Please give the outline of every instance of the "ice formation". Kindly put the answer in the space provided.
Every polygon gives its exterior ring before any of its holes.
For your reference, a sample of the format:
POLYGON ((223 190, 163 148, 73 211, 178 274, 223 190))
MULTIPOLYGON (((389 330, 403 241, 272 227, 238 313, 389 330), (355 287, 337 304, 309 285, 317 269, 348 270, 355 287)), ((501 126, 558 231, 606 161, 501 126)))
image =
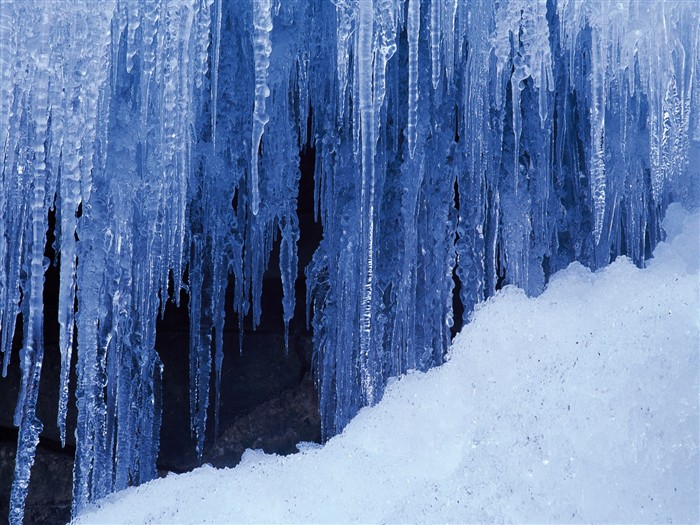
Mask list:
POLYGON ((693 2, 629 0, 250 0, 121 0, 46 2, 2 0, 0 6, 0 126, 3 150, 0 195, 0 313, 4 373, 7 369, 15 324, 22 318, 21 389, 15 414, 19 440, 11 504, 11 522, 21 523, 33 457, 42 425, 35 415, 43 351, 43 279, 48 264, 60 264, 60 345, 63 361, 58 425, 64 433, 71 352, 77 347, 77 448, 74 475, 74 512, 107 493, 154 477, 159 437, 161 364, 154 349, 155 321, 167 301, 189 293, 191 426, 201 455, 210 400, 209 377, 220 381, 226 280, 233 275, 234 311, 259 323, 263 277, 273 244, 279 241, 285 322, 292 318, 297 269, 299 152, 304 145, 315 151, 316 203, 325 235, 306 272, 324 436, 337 434, 362 406, 378 401, 389 377, 441 363, 449 342, 455 272, 466 321, 475 306, 504 284, 515 284, 531 295, 541 292, 550 274, 576 260, 594 269, 625 253, 640 266, 660 237, 660 221, 671 200, 697 206, 700 156, 700 12, 693 2), (50 212, 56 215, 54 262, 45 257, 50 212))

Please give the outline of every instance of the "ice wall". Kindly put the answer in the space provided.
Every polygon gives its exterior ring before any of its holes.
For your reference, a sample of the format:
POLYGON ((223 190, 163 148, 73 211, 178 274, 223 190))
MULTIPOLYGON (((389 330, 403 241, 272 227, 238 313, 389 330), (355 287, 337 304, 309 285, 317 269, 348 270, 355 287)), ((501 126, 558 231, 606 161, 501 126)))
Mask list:
POLYGON ((3 369, 6 373, 15 324, 23 314, 22 385, 15 415, 20 434, 12 496, 11 522, 20 523, 34 452, 42 426, 35 413, 43 350, 43 279, 48 264, 60 265, 60 344, 63 362, 58 426, 64 433, 71 352, 77 347, 78 414, 73 511, 110 492, 154 477, 158 449, 161 365, 154 349, 156 317, 167 302, 189 293, 191 429, 201 456, 210 401, 209 376, 220 382, 226 284, 233 275, 234 311, 259 323, 263 277, 273 244, 279 242, 285 321, 292 319, 297 271, 306 271, 324 437, 338 433, 361 407, 378 401, 389 377, 440 363, 450 338, 455 273, 466 321, 475 305, 506 283, 537 295, 553 272, 576 260, 596 269, 623 252, 640 265, 660 236, 659 222, 670 200, 699 205, 696 159, 700 158, 700 13, 692 1, 471 0, 124 0, 40 2, 1 0, 0 4, 0 126, 3 150, 0 193, 0 317, 3 369), (305 144, 316 151, 316 203, 324 237, 309 268, 297 268, 299 151, 305 144), (49 211, 55 212, 56 260, 45 258, 49 211))

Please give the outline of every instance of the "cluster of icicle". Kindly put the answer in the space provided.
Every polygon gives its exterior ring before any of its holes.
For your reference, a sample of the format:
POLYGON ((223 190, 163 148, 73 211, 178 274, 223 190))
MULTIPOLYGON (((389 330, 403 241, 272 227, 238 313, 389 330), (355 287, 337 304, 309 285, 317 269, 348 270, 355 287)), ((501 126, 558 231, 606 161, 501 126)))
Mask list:
POLYGON ((59 309, 61 369, 58 427, 64 440, 72 349, 77 348, 77 409, 74 511, 111 492, 155 477, 159 439, 161 363, 155 351, 155 320, 168 302, 187 292, 190 317, 190 425, 201 457, 209 405, 209 382, 213 367, 218 393, 223 355, 224 307, 228 277, 233 276, 234 309, 240 322, 248 314, 259 324, 263 278, 274 242, 279 242, 285 323, 293 317, 297 271, 299 152, 305 146, 314 151, 317 213, 324 237, 306 273, 324 437, 338 433, 362 406, 377 402, 389 377, 440 363, 450 340, 455 272, 465 316, 503 284, 515 284, 533 295, 541 291, 550 274, 576 260, 595 268, 624 253, 640 264, 660 237, 659 221, 671 199, 699 204, 691 172, 700 161, 700 11, 692 1, 608 0, 121 0, 42 2, 0 1, 0 129, 3 149, 0 194, 0 312, 3 373, 7 373, 16 321, 22 313, 21 388, 15 414, 19 440, 11 500, 11 522, 21 523, 34 454, 42 426, 35 414, 43 352, 43 277, 49 264, 60 265, 59 309), (50 211, 55 213, 55 260, 46 259, 50 211))

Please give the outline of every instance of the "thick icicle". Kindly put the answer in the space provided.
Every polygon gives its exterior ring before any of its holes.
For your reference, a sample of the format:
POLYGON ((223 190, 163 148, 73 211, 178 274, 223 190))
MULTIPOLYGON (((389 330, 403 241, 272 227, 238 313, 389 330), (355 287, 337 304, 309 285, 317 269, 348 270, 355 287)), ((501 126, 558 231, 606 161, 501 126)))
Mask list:
POLYGON ((266 107, 266 101, 270 93, 267 81, 270 62, 271 46, 270 33, 273 29, 271 11, 271 0, 255 0, 253 4, 254 48, 255 70, 255 103, 254 107, 250 162, 251 170, 251 210, 253 215, 257 215, 260 203, 259 186, 259 151, 265 126, 269 120, 266 107))
MULTIPOLYGON (((222 22, 222 0, 216 0, 215 15, 215 21, 214 32, 212 36, 213 44, 212 84, 211 93, 211 122, 212 146, 216 151, 217 123, 217 109, 219 81, 219 67, 221 52, 220 53, 222 22)), ((203 49, 204 56, 203 57, 206 61, 206 49, 203 49)))
MULTIPOLYGON (((13 133, 16 124, 11 127, 11 110, 14 99, 14 93, 13 76, 20 83, 22 78, 13 74, 14 70, 12 58, 16 55, 15 15, 15 3, 3 3, 0 7, 0 139, 2 146, 2 158, 6 160, 12 159, 12 154, 9 150, 13 133)), ((11 333, 14 328, 16 314, 13 310, 10 289, 14 284, 7 272, 8 253, 11 243, 6 237, 9 233, 11 239, 16 236, 7 221, 1 219, 0 224, 0 329, 1 333, 0 354, 2 358, 2 377, 6 376, 10 355, 11 333)), ((0 171, 0 176, 3 183, 0 189, 0 216, 5 217, 10 217, 11 195, 9 195, 10 182, 15 182, 15 169, 11 163, 5 162, 0 171)))
POLYGON ((355 9, 352 0, 335 0, 337 23, 336 45, 336 72, 338 80, 338 98, 336 102, 341 122, 344 116, 346 103, 346 93, 348 81, 350 50, 350 44, 355 18, 355 9))
POLYGON ((419 64, 418 55, 418 41, 420 30, 421 4, 421 0, 409 0, 408 7, 408 15, 407 26, 409 50, 408 81, 408 112, 407 131, 408 149, 410 158, 414 159, 417 137, 417 107, 419 98, 418 83, 419 64))
POLYGON ((442 0, 430 0, 430 39, 431 61, 431 76, 433 89, 437 90, 441 76, 441 52, 442 0))
POLYGON ((26 320, 23 347, 20 353, 22 376, 14 423, 19 429, 15 466, 10 498, 10 525, 22 525, 24 514, 24 506, 28 489, 30 473, 39 439, 43 426, 36 416, 36 408, 44 350, 43 341, 43 302, 45 233, 47 228, 46 195, 47 176, 45 143, 47 138, 49 115, 48 99, 49 95, 50 21, 51 13, 47 5, 38 14, 37 27, 33 28, 34 33, 29 37, 33 39, 34 46, 31 52, 33 74, 33 104, 31 116, 34 126, 34 135, 32 140, 33 158, 33 176, 30 206, 31 231, 28 291, 23 302, 23 314, 26 320))
POLYGON ((375 110, 373 97, 372 62, 374 19, 372 0, 359 0, 358 9, 358 35, 357 40, 359 109, 361 129, 361 155, 360 236, 362 264, 361 284, 362 288, 360 307, 360 364, 363 398, 367 404, 372 404, 377 400, 371 364, 372 354, 376 350, 372 346, 373 289, 374 283, 374 199, 375 181, 374 177, 375 127, 375 110))

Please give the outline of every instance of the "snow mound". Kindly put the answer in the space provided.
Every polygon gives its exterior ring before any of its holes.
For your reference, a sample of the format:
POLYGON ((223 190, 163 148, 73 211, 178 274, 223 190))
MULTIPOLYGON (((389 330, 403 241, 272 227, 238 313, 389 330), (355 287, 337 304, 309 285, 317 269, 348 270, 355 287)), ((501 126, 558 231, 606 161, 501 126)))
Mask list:
POLYGON ((595 274, 576 263, 556 275, 542 295, 532 299, 516 288, 506 288, 475 311, 472 322, 455 338, 448 363, 425 374, 413 373, 393 382, 378 405, 362 410, 343 432, 321 447, 304 444, 297 455, 281 457, 248 450, 237 468, 220 470, 205 466, 187 474, 174 475, 110 496, 85 511, 74 523, 369 522, 699 522, 700 489, 698 391, 700 340, 700 218, 671 205, 665 223, 668 239, 658 247, 647 268, 640 270, 623 257, 595 274))

